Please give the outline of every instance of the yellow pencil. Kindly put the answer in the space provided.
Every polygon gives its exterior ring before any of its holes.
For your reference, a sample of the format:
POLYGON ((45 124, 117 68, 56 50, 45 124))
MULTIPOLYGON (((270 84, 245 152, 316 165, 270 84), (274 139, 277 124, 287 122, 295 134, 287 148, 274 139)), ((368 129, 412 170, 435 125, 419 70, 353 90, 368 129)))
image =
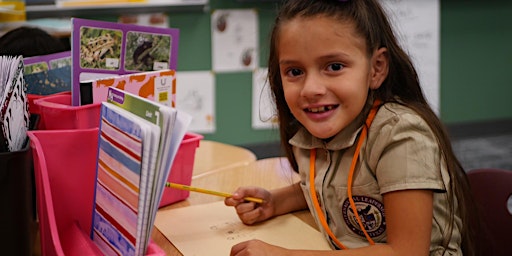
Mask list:
MULTIPOLYGON (((194 187, 186 185, 168 182, 166 182, 166 187, 174 188, 176 189, 185 190, 202 193, 219 196, 224 197, 230 197, 233 195, 232 194, 221 192, 194 187)), ((257 203, 263 203, 263 199, 252 197, 245 197, 244 200, 257 203)))

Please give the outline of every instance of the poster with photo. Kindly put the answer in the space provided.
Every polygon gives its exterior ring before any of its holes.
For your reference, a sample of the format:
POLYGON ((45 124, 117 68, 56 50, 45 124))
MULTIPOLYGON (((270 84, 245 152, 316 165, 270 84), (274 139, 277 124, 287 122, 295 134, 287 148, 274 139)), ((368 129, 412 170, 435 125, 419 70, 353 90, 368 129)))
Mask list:
POLYGON ((66 92, 71 90, 71 70, 72 60, 70 51, 65 51, 63 52, 55 53, 44 55, 29 57, 23 59, 24 65, 24 77, 27 87, 26 94, 41 95, 49 95, 62 92, 66 92))
POLYGON ((179 36, 179 30, 175 28, 165 28, 101 21, 72 18, 72 44, 71 49, 73 62, 72 73, 73 82, 72 91, 72 105, 76 106, 80 105, 80 82, 84 81, 117 76, 133 73, 144 72, 168 69, 176 70, 177 64, 179 36))

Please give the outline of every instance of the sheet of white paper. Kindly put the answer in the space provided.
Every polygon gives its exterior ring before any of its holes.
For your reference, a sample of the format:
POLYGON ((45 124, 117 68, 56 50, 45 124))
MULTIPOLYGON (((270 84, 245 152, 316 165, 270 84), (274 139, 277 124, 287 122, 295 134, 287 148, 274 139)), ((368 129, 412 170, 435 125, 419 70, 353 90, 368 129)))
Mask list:
POLYGON ((440 13, 440 0, 402 0, 398 1, 394 0, 381 0, 389 15, 398 37, 405 49, 410 55, 417 70, 420 81, 427 100, 437 114, 440 112, 440 13))
POLYGON ((249 71, 258 67, 259 52, 258 45, 258 37, 259 33, 258 26, 258 16, 256 10, 252 9, 244 9, 222 10, 214 10, 211 16, 212 50, 213 71, 218 72, 249 71))
POLYGON ((192 132, 201 133, 214 133, 216 128, 215 115, 215 77, 211 71, 177 71, 176 90, 176 109, 189 114, 193 118, 188 129, 192 132))
POLYGON ((229 255, 232 245, 251 239, 259 239, 268 243, 292 249, 332 250, 320 232, 310 226, 292 214, 283 215, 264 222, 258 225, 248 226, 241 223, 233 208, 225 206, 222 200, 214 203, 197 205, 158 212, 155 225, 177 248, 184 255, 191 256, 198 255, 221 256, 229 255))
POLYGON ((277 128, 278 121, 277 118, 277 111, 273 102, 269 83, 267 81, 267 76, 268 72, 267 68, 260 68, 253 71, 252 98, 252 129, 266 129, 277 128))

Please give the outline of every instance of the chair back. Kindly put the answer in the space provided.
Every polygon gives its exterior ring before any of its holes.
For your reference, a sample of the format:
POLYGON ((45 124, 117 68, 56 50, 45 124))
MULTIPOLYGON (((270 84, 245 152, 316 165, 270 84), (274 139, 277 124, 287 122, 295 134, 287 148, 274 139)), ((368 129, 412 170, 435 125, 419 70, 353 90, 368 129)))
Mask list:
POLYGON ((477 239, 486 255, 500 256, 512 255, 512 237, 511 233, 512 227, 512 211, 507 204, 509 199, 512 195, 512 170, 494 169, 487 169, 483 168, 471 170, 467 173, 472 192, 476 203, 479 208, 479 212, 484 229, 484 233, 480 234, 481 238, 477 239))

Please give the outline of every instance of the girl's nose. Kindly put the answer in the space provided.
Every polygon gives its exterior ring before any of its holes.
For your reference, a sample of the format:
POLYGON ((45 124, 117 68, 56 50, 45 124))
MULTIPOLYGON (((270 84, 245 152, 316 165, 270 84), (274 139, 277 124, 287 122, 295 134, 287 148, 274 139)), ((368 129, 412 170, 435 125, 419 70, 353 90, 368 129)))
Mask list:
POLYGON ((308 74, 305 79, 301 93, 301 97, 312 98, 321 96, 325 94, 327 90, 323 80, 320 75, 312 74, 308 74))

